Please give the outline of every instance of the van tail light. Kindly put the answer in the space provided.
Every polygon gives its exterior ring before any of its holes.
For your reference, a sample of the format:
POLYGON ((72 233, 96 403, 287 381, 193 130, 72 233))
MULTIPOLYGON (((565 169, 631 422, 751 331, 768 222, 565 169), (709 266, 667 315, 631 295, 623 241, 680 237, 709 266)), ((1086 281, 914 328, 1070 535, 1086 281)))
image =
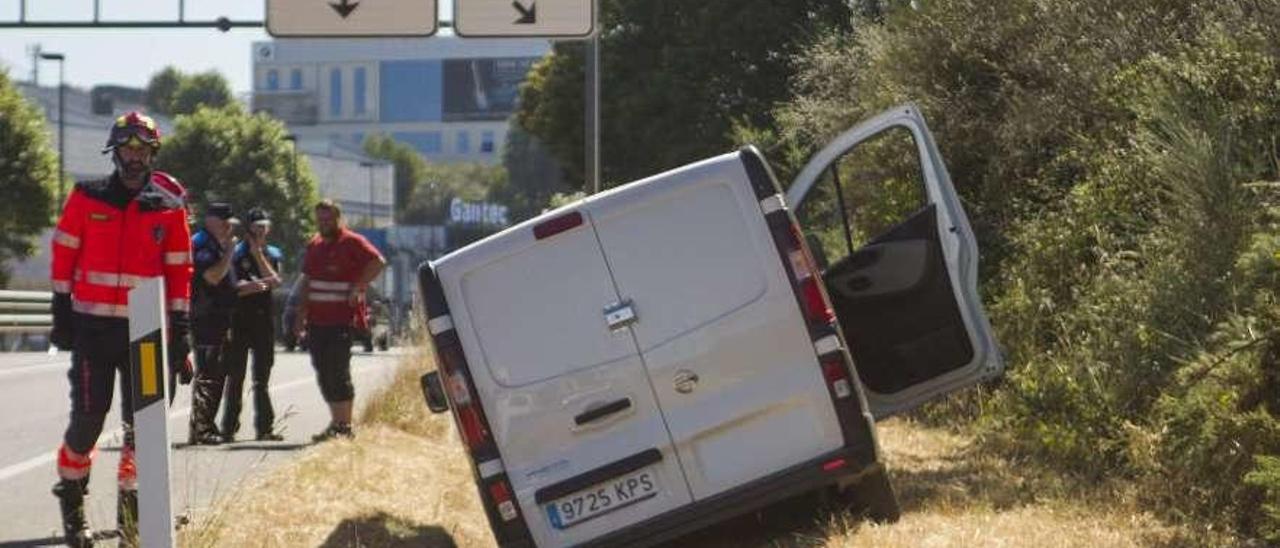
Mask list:
POLYGON ((461 436, 469 451, 477 461, 486 460, 495 449, 490 429, 483 411, 479 404, 475 389, 468 377, 468 366, 457 337, 453 331, 436 336, 436 346, 450 401, 461 436))
POLYGON ((533 227, 533 231, 536 239, 541 240, 582 225, 584 220, 582 214, 577 211, 573 211, 542 222, 533 227))
POLYGON ((801 236, 799 228, 784 209, 769 213, 767 220, 780 254, 784 258, 793 288, 803 315, 810 329, 815 330, 828 326, 835 321, 835 315, 824 292, 822 279, 814 261, 801 236))

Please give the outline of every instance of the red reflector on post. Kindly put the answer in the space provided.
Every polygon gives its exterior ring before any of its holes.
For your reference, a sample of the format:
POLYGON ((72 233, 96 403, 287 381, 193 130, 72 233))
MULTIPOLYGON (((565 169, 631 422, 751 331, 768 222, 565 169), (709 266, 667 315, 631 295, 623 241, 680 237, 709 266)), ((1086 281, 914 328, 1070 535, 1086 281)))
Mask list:
POLYGON ((575 211, 564 215, 550 219, 534 226, 534 235, 537 240, 545 239, 583 224, 583 218, 580 212, 575 211))
POLYGON ((831 472, 839 469, 845 467, 847 463, 846 459, 842 458, 838 458, 827 462, 822 465, 822 470, 825 472, 831 472))

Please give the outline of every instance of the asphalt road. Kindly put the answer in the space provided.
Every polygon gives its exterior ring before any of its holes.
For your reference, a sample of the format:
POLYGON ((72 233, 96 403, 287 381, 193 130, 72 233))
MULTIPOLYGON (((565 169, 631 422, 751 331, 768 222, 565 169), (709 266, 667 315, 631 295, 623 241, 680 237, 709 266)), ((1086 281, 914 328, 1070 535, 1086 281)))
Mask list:
MULTIPOLYGON (((0 548, 60 544, 60 523, 56 500, 49 491, 56 478, 55 453, 64 432, 69 411, 67 378, 69 353, 52 356, 41 353, 0 353, 0 548)), ((249 440, 216 447, 186 447, 190 401, 190 386, 180 386, 176 400, 169 410, 169 435, 174 448, 171 457, 172 506, 176 514, 194 515, 230 493, 243 481, 279 465, 310 443, 310 436, 327 426, 328 414, 306 354, 277 351, 271 382, 271 393, 283 442, 260 443, 252 441, 252 399, 246 386, 240 436, 249 440)), ((115 475, 120 443, 119 386, 98 447, 87 507, 90 524, 97 530, 115 528, 115 475)), ((352 370, 359 408, 374 389, 390 381, 401 353, 394 349, 390 352, 353 353, 352 370)))

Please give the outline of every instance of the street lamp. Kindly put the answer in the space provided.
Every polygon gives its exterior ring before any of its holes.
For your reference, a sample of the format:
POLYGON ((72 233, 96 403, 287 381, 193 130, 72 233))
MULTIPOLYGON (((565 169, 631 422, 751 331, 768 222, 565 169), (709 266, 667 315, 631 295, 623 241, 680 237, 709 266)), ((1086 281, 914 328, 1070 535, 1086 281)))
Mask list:
POLYGON ((65 192, 65 87, 65 55, 60 53, 52 53, 40 52, 40 58, 44 60, 57 61, 59 66, 58 113, 58 151, 59 165, 58 196, 56 207, 60 209, 65 192))
POLYGON ((377 164, 372 162, 362 161, 359 166, 367 168, 368 180, 368 207, 367 211, 368 227, 373 229, 374 225, 374 186, 373 169, 377 164))

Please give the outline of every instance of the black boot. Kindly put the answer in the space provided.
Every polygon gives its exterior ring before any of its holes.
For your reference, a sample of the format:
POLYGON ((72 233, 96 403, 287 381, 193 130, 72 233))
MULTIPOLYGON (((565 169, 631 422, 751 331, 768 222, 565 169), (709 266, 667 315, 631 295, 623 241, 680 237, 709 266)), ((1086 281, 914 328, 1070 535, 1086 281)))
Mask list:
POLYGON ((53 487, 52 492, 59 500, 66 545, 75 548, 87 548, 93 546, 93 536, 86 519, 84 499, 87 493, 88 478, 78 480, 72 480, 62 479, 53 487))
POLYGON ((139 546, 138 531, 138 502, 136 490, 126 490, 120 489, 118 493, 117 516, 117 523, 120 536, 120 547, 134 547, 139 546))

